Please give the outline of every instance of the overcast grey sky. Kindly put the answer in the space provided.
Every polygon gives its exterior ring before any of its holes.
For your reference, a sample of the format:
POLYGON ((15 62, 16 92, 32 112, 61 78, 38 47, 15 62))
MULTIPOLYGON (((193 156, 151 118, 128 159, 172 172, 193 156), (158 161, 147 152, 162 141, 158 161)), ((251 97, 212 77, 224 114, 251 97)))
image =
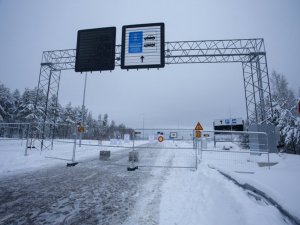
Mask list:
MULTIPOLYGON (((18 88, 22 91, 27 87, 32 88, 37 85, 42 51, 76 48, 77 30, 84 29, 113 26, 117 26, 117 43, 121 44, 121 29, 123 25, 158 22, 165 22, 166 41, 227 39, 238 38, 253 38, 260 37, 265 39, 269 71, 275 70, 286 75, 290 86, 296 91, 300 85, 299 73, 300 31, 300 0, 253 0, 249 1, 237 0, 209 0, 205 1, 197 0, 171 1, 153 0, 149 1, 135 0, 120 0, 112 1, 92 0, 0 0, 0 82, 12 89, 18 88)), ((145 127, 193 127, 198 120, 206 127, 212 126, 212 119, 230 117, 246 117, 242 72, 241 64, 206 64, 166 65, 164 69, 156 70, 123 71, 118 67, 112 72, 94 73, 88 75, 86 105, 92 112, 95 117, 100 113, 106 113, 118 123, 122 122, 133 127, 141 127, 144 117, 145 127)), ((73 105, 81 105, 84 80, 84 75, 70 71, 64 71, 61 78, 59 98, 60 103, 64 105, 71 101, 73 105)))

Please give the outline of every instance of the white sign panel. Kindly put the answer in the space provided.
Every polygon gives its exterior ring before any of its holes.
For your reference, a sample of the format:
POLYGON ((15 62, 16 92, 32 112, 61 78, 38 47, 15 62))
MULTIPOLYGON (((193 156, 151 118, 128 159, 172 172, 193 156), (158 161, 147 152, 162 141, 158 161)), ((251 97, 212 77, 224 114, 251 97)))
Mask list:
POLYGON ((164 67, 165 62, 164 59, 164 23, 154 23, 156 24, 151 24, 133 25, 123 26, 122 35, 121 67, 123 69, 127 69, 150 68, 157 68, 164 67))
POLYGON ((170 132, 170 138, 177 138, 177 132, 170 132))

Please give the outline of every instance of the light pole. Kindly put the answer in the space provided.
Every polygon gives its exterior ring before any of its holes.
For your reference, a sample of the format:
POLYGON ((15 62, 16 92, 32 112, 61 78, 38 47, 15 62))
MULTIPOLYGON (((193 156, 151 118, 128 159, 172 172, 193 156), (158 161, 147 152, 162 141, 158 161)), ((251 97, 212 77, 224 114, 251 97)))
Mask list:
POLYGON ((143 141, 144 139, 144 113, 142 113, 142 121, 143 135, 143 141))
MULTIPOLYGON (((83 96, 82 111, 81 126, 84 126, 84 120, 85 104, 85 97, 86 91, 87 75, 87 71, 85 75, 84 89, 83 96)), ((79 147, 81 147, 82 137, 82 133, 84 132, 80 132, 79 147)))

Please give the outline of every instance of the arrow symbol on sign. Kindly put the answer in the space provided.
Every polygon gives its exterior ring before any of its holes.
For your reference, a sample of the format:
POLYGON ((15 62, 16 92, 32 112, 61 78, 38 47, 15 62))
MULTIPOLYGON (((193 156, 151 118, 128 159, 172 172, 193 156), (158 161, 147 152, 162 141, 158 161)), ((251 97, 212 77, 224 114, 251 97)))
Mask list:
POLYGON ((143 63, 144 57, 145 56, 141 56, 140 58, 142 63, 143 63))

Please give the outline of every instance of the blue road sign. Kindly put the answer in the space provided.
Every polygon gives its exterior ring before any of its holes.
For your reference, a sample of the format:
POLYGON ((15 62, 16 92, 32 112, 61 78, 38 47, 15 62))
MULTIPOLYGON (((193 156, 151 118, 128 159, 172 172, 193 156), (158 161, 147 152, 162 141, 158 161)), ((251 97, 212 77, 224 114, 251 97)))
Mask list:
POLYGON ((139 32, 130 32, 129 34, 129 38, 128 53, 142 53, 143 49, 143 32, 141 31, 137 31, 139 32))
POLYGON ((229 119, 225 119, 225 123, 226 125, 230 124, 230 120, 229 119))

